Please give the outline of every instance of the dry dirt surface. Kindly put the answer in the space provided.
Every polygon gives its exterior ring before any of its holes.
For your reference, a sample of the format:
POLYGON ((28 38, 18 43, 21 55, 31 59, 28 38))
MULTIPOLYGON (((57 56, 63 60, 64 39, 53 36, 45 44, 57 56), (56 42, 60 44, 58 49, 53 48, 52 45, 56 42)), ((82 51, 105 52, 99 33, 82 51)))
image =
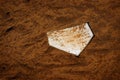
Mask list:
POLYGON ((120 24, 120 0, 0 0, 0 80, 120 80, 120 24), (56 30, 62 29, 84 23, 88 21, 95 35, 90 43, 80 55, 79 58, 75 56, 49 46, 47 39, 46 32, 56 30))

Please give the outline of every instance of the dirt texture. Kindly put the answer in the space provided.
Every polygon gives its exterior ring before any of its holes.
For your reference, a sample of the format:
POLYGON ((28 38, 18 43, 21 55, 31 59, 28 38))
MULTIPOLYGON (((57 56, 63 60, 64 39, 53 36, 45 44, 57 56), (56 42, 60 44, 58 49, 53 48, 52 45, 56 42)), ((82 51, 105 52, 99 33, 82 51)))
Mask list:
POLYGON ((120 80, 120 0, 0 0, 0 80, 120 80), (75 56, 49 46, 46 33, 49 31, 52 31, 66 28, 84 23, 85 22, 89 22, 91 28, 94 33, 94 37, 90 43, 80 55, 79 58, 75 56))

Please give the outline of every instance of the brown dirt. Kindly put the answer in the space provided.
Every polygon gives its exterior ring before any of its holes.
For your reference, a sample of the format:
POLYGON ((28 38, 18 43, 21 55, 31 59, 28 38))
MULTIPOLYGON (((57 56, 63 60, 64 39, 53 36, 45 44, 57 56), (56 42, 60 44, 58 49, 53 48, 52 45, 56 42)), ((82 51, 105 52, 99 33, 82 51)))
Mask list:
POLYGON ((120 0, 0 0, 0 80, 120 80, 120 28, 119 24, 120 18, 120 0), (89 22, 92 29, 95 35, 91 42, 82 53, 81 53, 79 57, 75 56, 51 47, 48 45, 46 33, 47 31, 63 29, 64 28, 74 26, 85 22, 89 22))

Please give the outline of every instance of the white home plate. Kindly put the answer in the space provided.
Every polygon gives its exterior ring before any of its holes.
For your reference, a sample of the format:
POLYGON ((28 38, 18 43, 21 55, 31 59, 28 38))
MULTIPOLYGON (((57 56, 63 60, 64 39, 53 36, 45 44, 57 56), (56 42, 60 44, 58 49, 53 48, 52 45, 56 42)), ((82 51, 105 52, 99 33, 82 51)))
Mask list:
POLYGON ((64 51, 75 55, 78 56, 87 45, 92 38, 93 36, 93 34, 88 24, 89 23, 84 23, 84 24, 73 27, 60 30, 47 32, 48 39, 49 43, 49 45, 64 51))

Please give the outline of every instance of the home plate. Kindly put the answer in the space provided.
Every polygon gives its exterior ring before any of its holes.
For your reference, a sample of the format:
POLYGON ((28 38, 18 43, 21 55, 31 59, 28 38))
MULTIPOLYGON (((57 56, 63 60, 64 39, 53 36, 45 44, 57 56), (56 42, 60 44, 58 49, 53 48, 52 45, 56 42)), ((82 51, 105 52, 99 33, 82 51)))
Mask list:
POLYGON ((85 24, 75 26, 73 27, 68 28, 60 30, 52 31, 47 32, 48 40, 49 45, 53 47, 64 51, 75 55, 78 56, 83 50, 87 45, 89 43, 93 36, 93 34, 91 30, 89 25, 87 24, 89 23, 83 23, 85 24))

